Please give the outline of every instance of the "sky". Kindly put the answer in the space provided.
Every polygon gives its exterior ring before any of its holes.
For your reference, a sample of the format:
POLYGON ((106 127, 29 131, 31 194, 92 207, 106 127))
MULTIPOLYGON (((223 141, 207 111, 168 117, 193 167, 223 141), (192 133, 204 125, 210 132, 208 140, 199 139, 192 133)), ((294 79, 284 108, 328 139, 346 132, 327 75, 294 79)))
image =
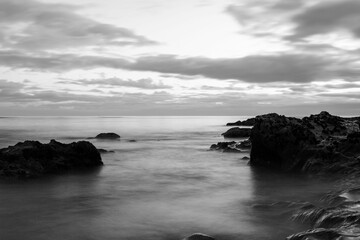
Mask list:
POLYGON ((113 116, 136 115, 228 115, 249 116, 274 112, 289 115, 306 115, 324 110, 334 114, 346 116, 360 115, 360 0, 129 0, 0 0, 0 116, 113 116))

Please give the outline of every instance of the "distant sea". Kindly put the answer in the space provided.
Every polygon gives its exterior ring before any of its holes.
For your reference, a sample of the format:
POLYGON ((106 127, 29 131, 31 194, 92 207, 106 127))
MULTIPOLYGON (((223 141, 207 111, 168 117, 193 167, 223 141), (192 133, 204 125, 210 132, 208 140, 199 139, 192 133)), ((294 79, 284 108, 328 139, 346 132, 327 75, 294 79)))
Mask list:
POLYGON ((0 118, 0 149, 24 140, 36 140, 47 142, 53 139, 66 143, 83 140, 91 141, 96 147, 114 151, 102 155, 105 166, 90 172, 75 172, 29 180, 0 180, 0 239, 9 240, 29 239, 44 240, 153 240, 172 239, 177 240, 196 232, 201 232, 214 236, 219 240, 280 240, 292 233, 307 229, 307 225, 291 222, 290 217, 294 206, 301 206, 305 201, 317 202, 322 195, 333 187, 331 182, 321 179, 251 168, 243 157, 249 156, 249 152, 237 153, 225 153, 209 151, 210 145, 224 140, 220 134, 228 129, 226 123, 248 118, 246 116, 219 117, 18 117, 0 118), (102 132, 114 132, 121 135, 121 141, 86 139, 102 132))

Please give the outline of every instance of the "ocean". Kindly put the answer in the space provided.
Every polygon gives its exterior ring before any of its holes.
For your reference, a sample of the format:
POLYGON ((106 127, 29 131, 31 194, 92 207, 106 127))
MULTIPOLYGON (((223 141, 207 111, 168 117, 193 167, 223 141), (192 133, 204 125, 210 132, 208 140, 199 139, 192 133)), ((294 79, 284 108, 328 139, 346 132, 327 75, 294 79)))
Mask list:
POLYGON ((291 215, 295 208, 303 205, 308 202, 320 204, 319 198, 334 187, 331 181, 321 178, 290 174, 284 174, 268 170, 251 168, 243 156, 249 156, 249 152, 237 153, 223 153, 209 150, 210 145, 224 140, 220 134, 227 130, 226 123, 246 119, 246 116, 222 116, 220 117, 18 117, 0 118, 0 148, 15 144, 20 141, 33 140, 48 142, 52 139, 67 143, 75 141, 86 140, 90 141, 98 148, 115 151, 101 155, 105 165, 92 171, 67 173, 26 180, 0 180, 0 239, 7 240, 29 239, 40 240, 136 240, 179 240, 192 233, 201 232, 215 237, 219 240, 276 240, 283 239, 290 234, 307 229, 308 225, 291 221, 291 215), (88 139, 102 132, 115 132, 122 136, 120 141, 88 139))

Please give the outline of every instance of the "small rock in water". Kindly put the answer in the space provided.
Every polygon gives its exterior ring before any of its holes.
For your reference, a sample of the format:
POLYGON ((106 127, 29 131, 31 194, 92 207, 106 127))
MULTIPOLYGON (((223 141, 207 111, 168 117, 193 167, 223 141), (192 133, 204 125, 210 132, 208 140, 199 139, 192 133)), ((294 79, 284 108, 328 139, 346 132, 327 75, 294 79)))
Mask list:
POLYGON ((192 235, 185 238, 182 240, 214 240, 216 239, 212 237, 201 233, 194 233, 196 234, 192 234, 192 235))
POLYGON ((101 153, 112 153, 115 151, 110 151, 103 149, 98 149, 98 152, 101 153))
POLYGON ((118 134, 114 133, 101 133, 99 134, 94 138, 99 139, 118 139, 121 137, 118 134))
POLYGON ((212 144, 210 148, 210 150, 215 150, 225 152, 234 152, 238 153, 242 151, 236 147, 236 142, 234 141, 231 142, 219 142, 216 144, 212 144))
POLYGON ((241 159, 244 160, 249 160, 250 158, 246 156, 245 156, 241 159))
POLYGON ((239 148, 246 149, 251 149, 251 142, 248 138, 248 140, 241 141, 238 145, 239 148))

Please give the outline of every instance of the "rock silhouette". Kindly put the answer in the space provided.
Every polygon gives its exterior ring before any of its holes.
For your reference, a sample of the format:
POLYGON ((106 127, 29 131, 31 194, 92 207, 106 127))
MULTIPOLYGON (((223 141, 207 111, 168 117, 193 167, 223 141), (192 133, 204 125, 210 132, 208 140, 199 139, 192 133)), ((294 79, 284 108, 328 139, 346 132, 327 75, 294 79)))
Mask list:
POLYGON ((301 119, 282 116, 274 113, 263 115, 256 117, 256 122, 252 130, 250 140, 252 144, 250 164, 254 166, 261 166, 278 169, 284 171, 298 171, 316 173, 322 172, 335 173, 351 173, 360 170, 360 163, 357 157, 360 153, 360 138, 359 127, 357 123, 354 119, 347 119, 331 115, 325 112, 301 119))
POLYGON ((94 138, 99 139, 119 139, 120 137, 121 136, 115 133, 101 133, 99 134, 94 138))
POLYGON ((249 137, 251 132, 251 129, 249 128, 245 128, 233 127, 235 128, 231 128, 224 133, 220 134, 226 138, 240 138, 249 137))
POLYGON ((100 154, 93 144, 87 141, 83 141, 65 144, 52 140, 47 144, 43 144, 37 141, 27 141, 18 143, 14 146, 10 146, 7 148, 0 149, 0 176, 13 177, 34 177, 49 173, 59 173, 67 170, 84 169, 103 165, 100 154))

